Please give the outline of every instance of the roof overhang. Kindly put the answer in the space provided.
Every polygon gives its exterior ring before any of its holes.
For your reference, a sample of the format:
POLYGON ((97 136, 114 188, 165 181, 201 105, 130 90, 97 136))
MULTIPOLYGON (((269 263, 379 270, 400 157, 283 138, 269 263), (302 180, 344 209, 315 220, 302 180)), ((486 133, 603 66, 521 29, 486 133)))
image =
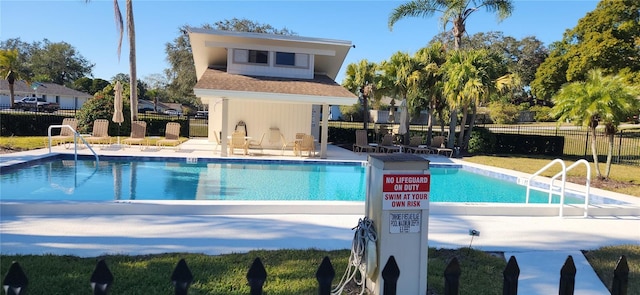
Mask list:
POLYGON ((338 73, 352 45, 351 41, 283 35, 215 30, 198 28, 188 28, 188 33, 195 65, 197 77, 201 77, 208 68, 213 66, 226 67, 227 63, 227 49, 232 48, 255 49, 278 51, 287 51, 314 54, 314 69, 316 73, 324 74, 332 79, 336 79, 338 73))

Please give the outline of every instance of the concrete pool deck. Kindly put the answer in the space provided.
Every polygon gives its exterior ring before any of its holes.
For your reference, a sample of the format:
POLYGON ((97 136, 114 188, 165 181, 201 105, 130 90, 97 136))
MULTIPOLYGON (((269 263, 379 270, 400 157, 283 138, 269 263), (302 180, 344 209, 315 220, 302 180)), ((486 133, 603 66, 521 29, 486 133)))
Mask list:
MULTIPOLYGON (((3 215, 0 221, 0 249, 3 254, 41 254, 45 253, 91 257, 107 253, 138 254, 173 252, 190 252, 212 254, 244 252, 254 249, 299 249, 314 248, 330 250, 350 248, 353 235, 352 229, 363 215, 357 214, 318 214, 190 215, 164 214, 96 215, 89 211, 76 215, 3 215)), ((580 251, 596 249, 603 246, 640 243, 640 215, 588 217, 526 216, 432 214, 429 218, 429 246, 439 248, 462 248, 470 246, 475 249, 504 252, 506 257, 515 256, 520 266, 519 290, 521 294, 557 294, 560 269, 568 255, 572 255, 577 268, 575 294, 607 294, 606 288, 599 280, 580 251), (468 233, 471 228, 480 231, 480 235, 472 240, 468 233)), ((123 150, 97 149, 100 154, 176 157, 215 157, 214 146, 203 140, 190 140, 177 151, 169 149, 142 151, 135 147, 123 150)), ((13 162, 27 160, 47 154, 47 150, 0 155, 0 167, 13 162)), ((329 160, 366 161, 366 154, 355 154, 337 147, 330 147, 328 154, 329 160)), ((431 155, 431 162, 445 163, 458 160, 431 155)), ((280 159, 301 159, 288 153, 283 156, 275 155, 280 159)), ((57 146, 55 152, 74 153, 57 146)))

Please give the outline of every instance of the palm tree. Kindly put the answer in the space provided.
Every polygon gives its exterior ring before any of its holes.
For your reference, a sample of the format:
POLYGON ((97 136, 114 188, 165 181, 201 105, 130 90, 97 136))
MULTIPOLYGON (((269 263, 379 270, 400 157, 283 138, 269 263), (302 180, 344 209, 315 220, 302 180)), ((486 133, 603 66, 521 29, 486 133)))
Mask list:
MULTIPOLYGON (((457 109, 462 109, 463 113, 461 121, 461 126, 465 127, 469 110, 472 110, 472 119, 469 125, 469 131, 461 128, 458 139, 458 144, 462 150, 466 150, 475 118, 476 109, 478 105, 485 102, 489 98, 490 94, 496 91, 498 81, 504 81, 505 77, 497 77, 504 71, 504 65, 500 62, 501 57, 486 50, 471 50, 469 51, 455 51, 451 53, 446 63, 443 65, 442 70, 445 77, 444 88, 445 95, 451 107, 457 109)), ((450 129, 450 134, 456 130, 450 129)))
POLYGON ((9 86, 10 100, 10 108, 14 109, 14 100, 15 96, 14 91, 14 84, 16 80, 25 80, 29 83, 27 75, 23 73, 20 67, 18 57, 19 53, 17 49, 9 49, 5 50, 0 50, 0 76, 4 77, 8 82, 9 86))
POLYGON ((364 115, 363 116, 364 129, 368 129, 368 100, 373 97, 375 101, 380 101, 380 95, 373 90, 377 88, 379 77, 377 73, 378 65, 365 59, 364 59, 356 63, 347 64, 346 72, 346 76, 341 85, 356 95, 362 94, 362 107, 364 115))
POLYGON ((630 114, 640 109, 640 89, 636 86, 631 86, 625 83, 620 76, 603 76, 601 70, 590 70, 585 81, 573 82, 562 87, 553 99, 555 105, 552 109, 552 114, 558 118, 558 123, 570 121, 577 125, 588 127, 592 134, 591 141, 591 148, 597 177, 605 179, 609 177, 613 152, 614 136, 620 123, 630 114), (598 163, 596 144, 596 127, 604 123, 604 131, 608 144, 605 176, 601 174, 598 163))
MULTIPOLYGON (((496 12, 500 21, 510 16, 513 9, 512 0, 414 0, 396 7, 389 16, 388 23, 389 28, 392 29, 394 24, 401 19, 407 17, 430 17, 437 13, 441 13, 440 20, 445 30, 448 24, 452 23, 452 33, 454 37, 454 49, 459 51, 462 37, 466 31, 466 22, 469 16, 474 12, 483 8, 489 12, 496 12)), ((454 144, 453 140, 455 136, 451 130, 455 131, 457 122, 457 109, 451 108, 450 134, 449 135, 448 147, 452 148, 454 144)))
MULTIPOLYGON (((129 61, 130 71, 129 75, 131 88, 130 92, 131 116, 132 122, 137 120, 138 101, 137 88, 137 76, 136 57, 135 34, 135 30, 132 0, 126 0, 126 8, 127 30, 129 46, 129 61)), ((117 47, 118 58, 120 58, 121 53, 122 41, 124 34, 124 27, 122 15, 119 5, 118 0, 113 0, 116 24, 116 27, 120 34, 119 37, 118 49, 117 47)), ((90 0, 85 0, 86 2, 90 2, 90 0)))
POLYGON ((441 132, 444 133, 444 127, 442 117, 443 110, 445 106, 441 80, 442 78, 440 68, 446 60, 446 54, 443 43, 437 42, 427 47, 422 48, 415 53, 414 58, 418 63, 418 68, 410 78, 409 83, 410 87, 408 97, 414 97, 415 107, 421 109, 426 109, 428 113, 427 145, 429 145, 432 137, 433 120, 434 110, 439 114, 441 125, 441 132))
MULTIPOLYGON (((392 55, 388 61, 383 61, 381 67, 384 71, 382 83, 383 92, 393 98, 396 98, 402 100, 407 98, 407 110, 416 110, 417 101, 413 99, 410 100, 408 96, 410 90, 413 86, 412 81, 416 81, 416 75, 419 75, 420 65, 417 59, 405 52, 397 52, 392 55)), ((404 134, 403 141, 404 144, 408 144, 410 134, 408 132, 404 134)), ((407 127, 409 126, 410 116, 407 116, 405 123, 407 127)))

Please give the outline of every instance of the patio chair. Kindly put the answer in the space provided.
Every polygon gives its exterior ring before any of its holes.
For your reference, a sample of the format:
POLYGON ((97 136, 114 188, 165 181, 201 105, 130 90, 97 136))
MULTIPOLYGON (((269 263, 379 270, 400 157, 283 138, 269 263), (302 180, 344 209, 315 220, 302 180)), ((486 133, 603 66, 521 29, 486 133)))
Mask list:
POLYGON ((230 139, 228 150, 229 148, 229 154, 233 155, 236 148, 237 149, 242 149, 245 155, 249 154, 248 153, 248 142, 245 138, 245 134, 241 131, 235 131, 231 136, 231 141, 230 139))
POLYGON ((427 146, 426 145, 422 145, 422 137, 420 136, 411 136, 409 145, 405 145, 404 148, 408 153, 423 154, 429 154, 431 153, 431 149, 427 146))
POLYGON ((373 152, 377 152, 377 144, 373 143, 368 143, 367 131, 363 129, 359 130, 356 130, 355 134, 356 136, 356 140, 354 145, 353 143, 353 152, 363 152, 361 151, 367 152, 371 151, 373 152))
POLYGON ((302 156, 302 152, 307 151, 309 157, 314 157, 315 155, 315 138, 311 135, 304 134, 299 142, 296 142, 296 144, 294 147, 294 154, 302 156))
POLYGON ((130 145, 135 145, 133 144, 139 145, 142 150, 144 145, 148 145, 148 141, 146 137, 146 121, 134 121, 131 125, 131 130, 130 137, 123 140, 123 144, 130 145))
POLYGON ((218 149, 218 147, 220 147, 222 146, 220 138, 219 133, 214 131, 213 133, 215 141, 214 151, 218 149))
POLYGON ((105 119, 96 119, 93 124, 92 134, 89 136, 84 138, 87 143, 94 144, 111 144, 111 138, 108 134, 109 121, 105 119))
POLYGON ((65 144, 65 148, 69 148, 69 143, 74 143, 74 134, 77 128, 77 120, 74 118, 64 118, 61 125, 66 125, 70 126, 73 130, 63 126, 60 130, 60 134, 51 136, 51 144, 54 145, 61 144, 65 144))
POLYGON ((379 152, 388 153, 399 152, 401 151, 401 147, 393 144, 393 135, 391 134, 385 134, 380 145, 378 147, 379 152))
POLYGON ((450 158, 453 154, 453 149, 446 148, 445 145, 446 138, 443 136, 436 136, 432 138, 431 145, 429 148, 432 152, 432 153, 439 154, 448 155, 450 158))
POLYGON ((251 149, 257 149, 261 150, 263 149, 262 142, 263 142, 266 135, 266 133, 263 133, 259 141, 255 140, 250 140, 248 143, 248 148, 251 149))
POLYGON ((181 125, 179 123, 175 122, 170 122, 166 124, 165 133, 165 138, 157 141, 156 144, 158 146, 177 146, 181 143, 179 138, 181 125))

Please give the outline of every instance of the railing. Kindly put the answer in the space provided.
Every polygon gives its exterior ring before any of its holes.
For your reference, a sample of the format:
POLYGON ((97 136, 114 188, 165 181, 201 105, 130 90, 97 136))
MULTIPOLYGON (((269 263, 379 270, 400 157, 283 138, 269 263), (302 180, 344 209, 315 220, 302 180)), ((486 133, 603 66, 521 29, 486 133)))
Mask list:
POLYGON ((69 129, 73 132, 74 136, 74 160, 77 161, 77 138, 80 138, 88 149, 92 152, 94 156, 96 161, 96 166, 99 162, 99 158, 97 154, 92 148, 86 140, 81 136, 79 134, 74 128, 69 125, 50 125, 48 128, 48 141, 49 153, 53 152, 52 151, 52 137, 51 132, 53 128, 67 128, 69 129))
MULTIPOLYGON (((19 263, 14 261, 10 266, 3 280, 3 287, 7 295, 25 295, 29 280, 19 263)), ((90 278, 90 285, 94 295, 107 295, 114 281, 114 277, 103 258, 97 264, 90 278)), ((181 259, 177 264, 170 277, 176 295, 187 295, 194 277, 185 260, 181 259)), ((613 278, 611 288, 611 295, 627 295, 629 276, 629 266, 626 258, 623 254, 619 259, 613 272, 613 278)), ((401 274, 394 256, 390 256, 381 273, 383 280, 383 295, 397 295, 397 281, 401 274)), ((458 259, 453 257, 444 271, 444 295, 459 295, 461 269, 458 259)), ((256 257, 247 273, 247 279, 251 295, 263 294, 263 286, 267 278, 267 273, 260 259, 256 257)), ((318 284, 318 295, 330 295, 332 282, 335 276, 335 272, 329 257, 324 257, 316 272, 316 277, 318 284)), ((575 285, 576 269, 572 256, 569 255, 560 271, 559 288, 559 295, 570 295, 574 294, 575 285)), ((515 257, 511 256, 503 272, 503 295, 517 295, 520 270, 515 257)), ((79 294, 84 291, 78 290, 79 294)), ((145 293, 142 289, 140 293, 145 293)))
MULTIPOLYGON (((561 165, 562 169, 561 168, 562 174, 562 180, 560 188, 559 186, 560 191, 559 195, 561 196, 561 200, 565 199, 564 198, 566 179, 566 166, 563 160, 559 159, 555 159, 549 163, 528 178, 527 183, 526 195, 526 199, 525 203, 529 203, 530 197, 530 193, 531 189, 534 189, 544 191, 548 191, 544 189, 532 186, 533 179, 557 163, 561 165)), ((554 191, 554 188, 551 184, 548 190, 550 197, 551 202, 551 197, 554 191)), ((563 205, 564 204, 560 203, 560 216, 563 216, 562 209, 563 205)))
POLYGON ((563 213, 566 191, 566 182, 567 172, 579 165, 583 163, 586 167, 586 181, 585 185, 586 189, 584 195, 585 202, 584 203, 584 217, 588 217, 588 210, 590 194, 590 180, 591 170, 589 164, 586 160, 582 159, 567 167, 563 160, 559 159, 555 159, 549 163, 528 178, 526 185, 527 185, 526 194, 526 203, 529 203, 531 189, 548 192, 549 194, 548 203, 551 204, 554 192, 560 191, 558 193, 559 199, 559 216, 563 218, 564 212, 563 213), (561 164, 562 170, 552 177, 548 189, 532 186, 533 179, 538 176, 556 163, 561 164), (559 177, 561 177, 561 182, 559 186, 554 186, 555 180, 559 177))
MULTIPOLYGON (((583 163, 586 167, 586 173, 585 186, 586 188, 584 194, 584 200, 585 198, 584 207, 584 217, 588 217, 588 210, 590 194, 590 183, 591 171, 589 163, 585 159, 580 159, 565 169, 565 170, 558 173, 551 178, 550 189, 552 188, 556 179, 564 173, 566 178, 566 174, 575 167, 583 163)), ((562 216, 562 207, 564 203, 564 193, 560 200, 561 207, 560 216, 562 216)), ((550 190, 549 195, 549 203, 551 203, 552 194, 550 190)), ((566 193, 566 187, 565 190, 566 193)))

